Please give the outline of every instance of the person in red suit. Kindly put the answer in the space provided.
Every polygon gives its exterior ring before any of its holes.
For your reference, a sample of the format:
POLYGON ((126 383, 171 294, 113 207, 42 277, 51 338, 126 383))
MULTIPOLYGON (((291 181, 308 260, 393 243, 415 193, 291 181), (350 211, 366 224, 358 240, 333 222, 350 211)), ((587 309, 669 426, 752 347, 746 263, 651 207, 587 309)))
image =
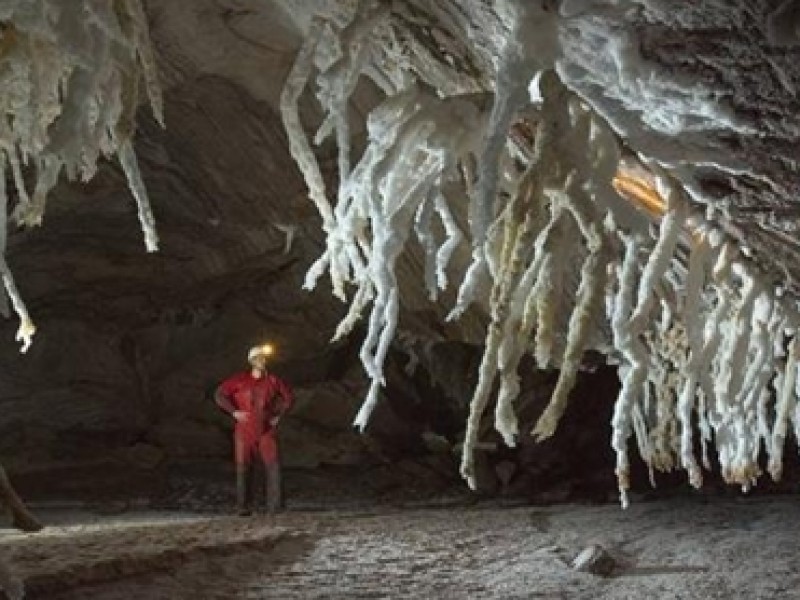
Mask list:
POLYGON ((267 512, 272 514, 282 507, 281 475, 276 433, 279 421, 293 403, 293 393, 286 383, 267 370, 267 361, 274 351, 270 344, 252 347, 248 354, 249 370, 238 373, 225 380, 217 389, 215 395, 216 404, 234 419, 234 450, 236 470, 237 507, 239 515, 251 514, 253 464, 257 459, 264 469, 266 491, 264 501, 267 512))

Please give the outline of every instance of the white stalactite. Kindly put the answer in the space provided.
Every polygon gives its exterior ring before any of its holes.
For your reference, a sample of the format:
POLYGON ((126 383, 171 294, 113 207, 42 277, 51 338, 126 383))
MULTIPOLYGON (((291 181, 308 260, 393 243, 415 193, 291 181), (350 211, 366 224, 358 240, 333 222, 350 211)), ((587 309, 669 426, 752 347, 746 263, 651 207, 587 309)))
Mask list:
POLYGON ((634 333, 641 333, 645 328, 654 299, 653 290, 664 275, 673 256, 683 224, 688 214, 688 204, 684 194, 675 181, 662 174, 657 180, 662 196, 666 198, 667 206, 667 211, 661 221, 658 240, 642 273, 637 292, 635 307, 631 316, 631 328, 634 333))
POLYGON ((11 271, 6 261, 7 233, 7 208, 8 200, 7 195, 4 164, 0 160, 0 273, 5 291, 20 322, 18 330, 15 337, 16 341, 21 342, 21 353, 26 353, 30 347, 36 330, 23 300, 19 293, 11 271))
POLYGON ((453 254, 462 241, 464 237, 451 212, 443 195, 437 193, 435 201, 435 209, 441 220, 447 239, 440 247, 436 255, 436 276, 438 288, 443 291, 447 289, 448 282, 447 269, 453 254))
POLYGON ((607 257, 605 232, 600 221, 595 214, 575 200, 580 197, 586 205, 591 206, 580 191, 569 184, 564 195, 567 208, 576 220, 584 237, 589 253, 581 269, 580 282, 576 297, 576 303, 569 321, 566 345, 560 365, 559 377, 550 402, 534 428, 533 434, 542 440, 552 436, 567 405, 569 393, 574 385, 580 361, 586 348, 590 325, 596 314, 601 310, 606 286, 606 271, 603 264, 607 257))
MULTIPOLYGON (((280 110, 289 145, 289 151, 299 168, 309 189, 309 197, 315 205, 323 221, 323 230, 329 235, 335 228, 332 208, 326 194, 324 180, 300 120, 298 101, 307 84, 312 72, 315 52, 321 35, 322 21, 316 18, 312 20, 303 45, 297 55, 283 88, 280 100, 280 110)), ((320 260, 309 269, 304 287, 312 290, 319 276, 323 274, 331 261, 327 251, 320 260)), ((335 295, 344 301, 343 282, 332 272, 332 282, 335 295)))
POLYGON ((702 289, 708 264, 712 249, 708 239, 708 232, 700 230, 696 234, 697 238, 692 247, 687 278, 687 286, 685 307, 686 325, 690 357, 686 377, 679 395, 677 411, 681 426, 681 465, 688 472, 690 484, 698 489, 702 483, 702 477, 700 469, 694 456, 692 414, 695 404, 697 382, 701 371, 710 360, 709 353, 703 354, 703 328, 699 313, 702 289))
POLYGON ((612 446, 616 453, 616 472, 622 505, 627 508, 628 502, 627 491, 629 487, 629 463, 627 442, 632 426, 630 420, 631 407, 637 396, 642 394, 646 376, 646 356, 640 341, 634 337, 630 324, 633 307, 633 290, 637 274, 639 242, 633 235, 624 240, 625 252, 618 279, 618 290, 615 302, 615 311, 611 321, 615 347, 619 349, 627 363, 620 393, 615 405, 612 421, 612 446))
POLYGON ((129 186, 137 203, 138 215, 145 239, 145 245, 148 252, 156 252, 158 248, 158 238, 155 225, 155 221, 143 181, 139 169, 131 141, 128 140, 121 145, 118 151, 119 159, 127 178, 129 186))
POLYGON ((795 409, 797 402, 795 384, 797 380, 800 357, 800 342, 795 331, 790 344, 778 397, 776 403, 776 412, 769 451, 770 459, 768 469, 770 474, 774 481, 780 481, 783 471, 783 447, 788 427, 788 423, 795 409))

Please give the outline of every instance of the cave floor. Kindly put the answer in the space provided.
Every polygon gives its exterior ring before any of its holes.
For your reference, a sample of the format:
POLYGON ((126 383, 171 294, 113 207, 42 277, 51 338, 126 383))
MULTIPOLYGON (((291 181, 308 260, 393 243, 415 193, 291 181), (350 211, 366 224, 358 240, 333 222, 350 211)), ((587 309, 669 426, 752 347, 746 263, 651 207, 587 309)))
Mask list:
POLYGON ((800 528, 800 505, 794 496, 764 498, 722 499, 685 498, 637 503, 625 512, 617 506, 563 505, 544 507, 501 507, 496 504, 454 505, 440 508, 306 511, 293 510, 275 517, 234 517, 183 512, 129 512, 102 516, 85 510, 40 510, 49 527, 37 535, 0 530, 0 553, 25 581, 29 598, 91 599, 354 598, 727 598, 800 598, 799 550, 796 533, 800 528), (600 544, 616 559, 616 571, 609 577, 574 571, 569 562, 589 544, 600 544))

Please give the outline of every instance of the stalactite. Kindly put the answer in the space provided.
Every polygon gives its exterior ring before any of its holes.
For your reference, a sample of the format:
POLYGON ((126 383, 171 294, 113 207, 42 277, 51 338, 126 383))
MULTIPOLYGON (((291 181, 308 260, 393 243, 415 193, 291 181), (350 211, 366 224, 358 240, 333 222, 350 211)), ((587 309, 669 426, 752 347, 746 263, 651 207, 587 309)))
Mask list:
POLYGON ((615 346, 621 351, 627 363, 621 391, 615 405, 612 421, 612 446, 616 453, 617 461, 616 470, 622 505, 627 506, 627 491, 629 487, 629 461, 627 451, 627 440, 631 430, 630 417, 631 407, 637 395, 641 394, 646 378, 645 354, 640 341, 632 336, 630 321, 633 308, 633 290, 638 267, 637 256, 639 245, 638 241, 633 235, 624 240, 625 252, 619 276, 619 284, 612 324, 615 346))
POLYGON ((797 333, 795 331, 789 346, 788 355, 785 362, 785 370, 782 377, 782 383, 778 390, 779 394, 776 404, 776 412, 769 450, 770 459, 768 469, 773 480, 777 481, 781 479, 783 471, 783 463, 782 459, 783 447, 790 417, 797 403, 795 384, 797 378, 798 364, 800 360, 800 342, 797 337, 797 333))

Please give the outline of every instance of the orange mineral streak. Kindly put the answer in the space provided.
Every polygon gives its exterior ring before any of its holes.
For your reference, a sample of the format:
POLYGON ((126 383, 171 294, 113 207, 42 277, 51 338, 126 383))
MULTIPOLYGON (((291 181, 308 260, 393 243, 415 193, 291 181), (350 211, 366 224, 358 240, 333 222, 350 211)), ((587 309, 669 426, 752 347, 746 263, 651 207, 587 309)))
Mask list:
MULTIPOLYGON (((612 181, 612 185, 619 194, 638 208, 642 209, 650 216, 658 220, 666 214, 666 201, 655 188, 651 182, 646 179, 619 170, 612 181)), ((699 243, 703 236, 697 231, 687 226, 688 235, 692 238, 690 243, 699 243)))
POLYGON ((654 217, 662 217, 666 211, 666 201, 650 183, 644 179, 620 172, 618 172, 613 179, 612 183, 617 192, 624 198, 654 217))

